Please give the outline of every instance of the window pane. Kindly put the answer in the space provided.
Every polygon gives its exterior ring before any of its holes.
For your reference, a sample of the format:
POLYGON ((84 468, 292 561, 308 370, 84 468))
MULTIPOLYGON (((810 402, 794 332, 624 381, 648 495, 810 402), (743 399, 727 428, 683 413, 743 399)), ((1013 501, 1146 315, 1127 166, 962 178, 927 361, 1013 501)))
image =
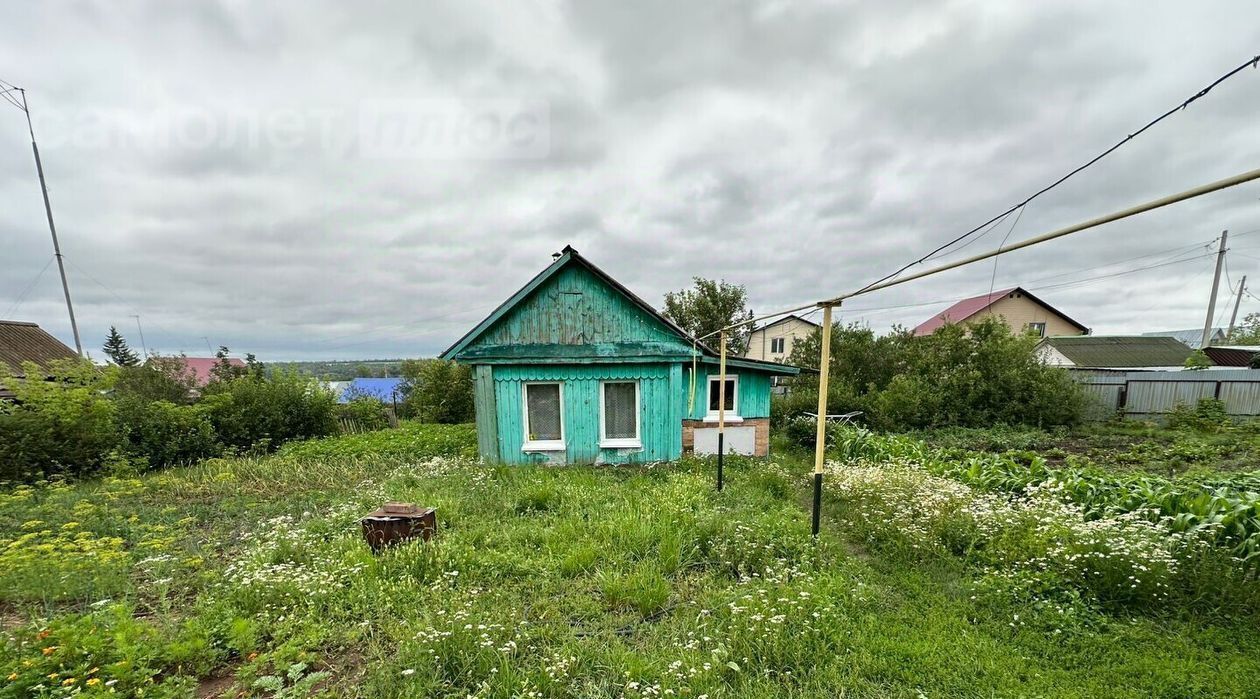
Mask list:
POLYGON ((605 437, 609 439, 632 439, 638 437, 636 405, 636 384, 631 382, 604 383, 604 403, 605 437))
POLYGON ((560 395, 559 384, 531 384, 526 386, 527 400, 529 437, 531 441, 561 440, 560 395))
MULTIPOLYGON (((712 380, 709 384, 709 398, 708 411, 716 413, 719 409, 719 380, 712 380)), ((726 382, 725 405, 726 412, 734 412, 735 394, 735 379, 728 378, 726 382)))

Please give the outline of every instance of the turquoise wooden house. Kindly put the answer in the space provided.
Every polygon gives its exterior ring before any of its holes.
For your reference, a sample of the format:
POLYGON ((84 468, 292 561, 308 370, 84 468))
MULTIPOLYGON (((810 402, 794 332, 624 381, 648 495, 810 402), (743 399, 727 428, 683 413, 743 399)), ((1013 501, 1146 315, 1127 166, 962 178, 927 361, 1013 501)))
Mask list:
MULTIPOLYGON (((685 452, 717 453, 719 356, 566 245, 557 259, 440 356, 473 366, 479 452, 486 461, 506 463, 636 463, 676 459, 685 452)), ((771 380, 776 375, 796 375, 800 370, 780 363, 727 357, 725 451, 761 456, 768 453, 771 380)))

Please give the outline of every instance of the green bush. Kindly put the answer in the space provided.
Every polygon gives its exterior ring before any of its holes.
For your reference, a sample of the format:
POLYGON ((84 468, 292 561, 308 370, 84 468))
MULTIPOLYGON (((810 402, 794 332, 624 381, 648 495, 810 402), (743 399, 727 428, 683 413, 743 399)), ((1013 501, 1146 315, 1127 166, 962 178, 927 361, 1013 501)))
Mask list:
POLYGON ((118 367, 113 370, 116 375, 114 382, 114 397, 121 400, 162 401, 179 404, 186 404, 193 401, 196 379, 185 363, 176 357, 155 356, 149 358, 143 365, 118 367))
MULTIPOLYGON (((903 328, 878 338, 869 328, 854 326, 833 328, 828 413, 863 411, 863 423, 882 430, 903 430, 945 426, 986 426, 996 424, 1048 426, 1078 424, 1087 407, 1084 391, 1064 370, 1043 364, 1033 351, 1037 339, 1028 335, 1014 335, 1000 318, 991 318, 965 325, 945 325, 931 335, 919 338, 903 328)), ((816 411, 818 380, 813 374, 795 378, 792 395, 774 402, 771 416, 780 424, 797 414, 816 411)), ((806 368, 818 368, 820 330, 795 346, 790 363, 806 368)))
POLYGON ((53 363, 46 371, 32 364, 25 365, 25 380, 0 375, 0 381, 15 393, 16 403, 0 403, 0 481, 21 482, 58 477, 82 477, 94 474, 105 465, 120 446, 114 406, 103 394, 107 387, 107 376, 85 361, 67 360, 53 363))
POLYGON ((369 431, 383 429, 389 426, 389 420, 388 409, 382 401, 372 396, 355 396, 346 403, 336 406, 339 417, 350 420, 356 423, 362 428, 369 431))
POLYGON ((117 402, 118 416, 128 453, 132 456, 145 459, 148 467, 155 468, 192 463, 216 455, 221 449, 212 425, 202 409, 196 406, 184 406, 165 401, 147 402, 131 399, 117 402))
POLYGON ((1203 398, 1193 407, 1183 404, 1177 404, 1170 412, 1167 419, 1169 428, 1182 429, 1200 432, 1218 432, 1226 430, 1232 424, 1223 401, 1210 398, 1203 398))
POLYGON ((474 420, 473 382, 470 367, 439 359, 425 360, 408 360, 403 363, 402 370, 404 377, 402 391, 404 398, 400 408, 401 416, 434 423, 455 424, 470 422, 474 420))
POLYGON ((214 381, 206 387, 201 403, 223 445, 231 448, 268 451, 287 441, 329 435, 336 431, 335 398, 311 379, 291 372, 276 372, 266 378, 254 373, 226 380, 214 381))

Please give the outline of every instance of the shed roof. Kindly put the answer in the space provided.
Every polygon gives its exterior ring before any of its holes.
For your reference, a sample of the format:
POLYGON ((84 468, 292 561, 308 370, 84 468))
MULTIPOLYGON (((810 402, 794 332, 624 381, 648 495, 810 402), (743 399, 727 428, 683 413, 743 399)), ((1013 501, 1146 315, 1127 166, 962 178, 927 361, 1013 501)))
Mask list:
POLYGON ((63 359, 72 359, 78 356, 74 351, 34 323, 8 320, 0 320, 0 363, 7 365, 8 370, 19 376, 23 375, 22 362, 32 362, 45 369, 50 361, 63 359))
POLYGON ((1125 336, 1054 336, 1042 340, 1037 347, 1049 346, 1056 350, 1078 367, 1108 368, 1131 367, 1180 367, 1193 352, 1190 348, 1171 337, 1125 336))
POLYGON ((1255 356, 1260 353, 1260 346, 1250 346, 1236 345, 1234 346, 1211 346, 1203 348, 1204 353, 1218 366, 1237 367, 1250 367, 1255 356))
POLYGON ((914 328, 914 334, 918 336, 930 334, 947 323, 960 323, 987 309, 991 306, 1014 292, 1019 292, 1036 303, 1051 311, 1082 331, 1087 333, 1089 329, 1021 287, 1013 287, 961 300, 914 328))
MULTIPOLYGON (((541 286, 565 268, 575 264, 584 269, 628 300, 646 314, 663 325, 671 333, 697 349, 702 357, 718 357, 718 352, 692 336, 674 322, 581 255, 570 245, 566 245, 554 261, 498 307, 484 319, 439 356, 444 359, 469 359, 464 353, 481 336, 528 298, 541 286)), ((728 363, 734 366, 780 374, 798 374, 799 368, 779 363, 728 356, 728 363)), ((572 355, 575 350, 571 347, 540 346, 521 349, 532 353, 536 350, 546 350, 542 356, 519 357, 524 361, 540 362, 572 355)))

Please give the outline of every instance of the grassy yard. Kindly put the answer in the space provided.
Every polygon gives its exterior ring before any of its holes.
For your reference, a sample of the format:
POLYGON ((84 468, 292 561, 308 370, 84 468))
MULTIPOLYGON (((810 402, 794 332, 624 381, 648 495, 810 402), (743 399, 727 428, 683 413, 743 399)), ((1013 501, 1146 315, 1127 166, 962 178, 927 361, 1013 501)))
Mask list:
POLYGON ((1260 685, 1260 638, 1254 576, 1230 558, 1137 521, 1088 515, 1045 494, 1009 499, 929 471, 885 444, 843 457, 831 469, 822 538, 809 538, 805 458, 789 454, 767 461, 731 460, 725 492, 714 492, 712 462, 693 460, 647 467, 489 468, 473 463, 470 428, 407 425, 399 430, 291 445, 270 458, 222 460, 138 477, 12 490, 0 495, 0 697, 103 695, 141 696, 556 697, 1251 697, 1260 685), (386 500, 412 501, 439 508, 439 539, 373 556, 361 540, 356 519, 386 500))

